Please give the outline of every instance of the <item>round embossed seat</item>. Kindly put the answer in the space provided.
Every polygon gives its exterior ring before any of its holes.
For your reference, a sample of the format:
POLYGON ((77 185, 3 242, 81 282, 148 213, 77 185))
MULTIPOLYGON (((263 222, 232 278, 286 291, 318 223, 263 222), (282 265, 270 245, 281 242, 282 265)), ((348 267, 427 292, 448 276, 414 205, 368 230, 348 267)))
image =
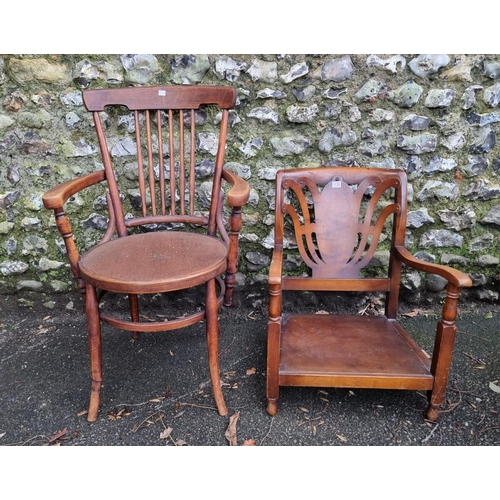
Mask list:
POLYGON ((100 289, 124 293, 157 293, 183 289, 198 285, 218 276, 225 271, 227 264, 227 247, 221 240, 202 234, 171 231, 160 231, 123 237, 99 245, 82 255, 79 265, 80 273, 85 281, 100 289))

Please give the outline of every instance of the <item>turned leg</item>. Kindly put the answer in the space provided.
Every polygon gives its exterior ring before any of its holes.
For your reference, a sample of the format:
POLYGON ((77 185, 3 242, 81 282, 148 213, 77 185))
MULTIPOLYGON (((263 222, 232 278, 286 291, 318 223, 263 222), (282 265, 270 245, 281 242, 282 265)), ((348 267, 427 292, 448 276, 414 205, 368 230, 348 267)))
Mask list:
MULTIPOLYGON (((129 303, 131 316, 131 320, 134 322, 139 322, 139 313, 138 298, 136 294, 129 294, 129 303)), ((139 338, 139 332, 135 331, 133 332, 132 333, 132 338, 135 340, 139 338)))
POLYGON ((281 326, 281 291, 279 287, 272 286, 270 289, 270 296, 268 326, 267 355, 267 378, 266 382, 267 404, 267 411, 269 415, 274 416, 278 410, 277 400, 279 396, 279 374, 280 352, 281 326))
POLYGON ((209 368, 213 392, 219 414, 224 417, 228 412, 224 399, 221 386, 219 362, 219 344, 218 340, 219 334, 218 308, 215 281, 213 278, 206 285, 206 329, 208 349, 208 358, 209 368))
POLYGON ((89 346, 91 371, 92 382, 89 407, 87 419, 90 423, 97 419, 100 399, 100 395, 102 383, 102 356, 101 333, 98 302, 95 288, 90 285, 86 285, 86 306, 87 326, 89 346))
POLYGON ((453 348, 457 330, 455 322, 457 311, 457 303, 460 291, 461 290, 449 284, 447 288, 446 299, 443 311, 442 320, 438 323, 432 361, 431 370, 434 376, 434 382, 433 389, 428 392, 429 405, 427 411, 427 418, 433 421, 437 420, 439 416, 439 407, 444 400, 450 370, 453 348))

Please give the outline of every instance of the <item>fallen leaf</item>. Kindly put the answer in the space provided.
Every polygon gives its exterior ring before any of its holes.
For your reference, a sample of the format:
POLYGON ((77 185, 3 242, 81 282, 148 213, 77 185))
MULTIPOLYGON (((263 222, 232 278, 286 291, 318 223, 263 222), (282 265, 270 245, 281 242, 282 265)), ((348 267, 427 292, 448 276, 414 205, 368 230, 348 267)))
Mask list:
POLYGON ((237 412, 231 416, 229 422, 228 428, 225 432, 225 436, 226 438, 229 442, 230 446, 237 446, 237 438, 236 425, 240 414, 241 413, 237 412))
POLYGON ((497 393, 500 393, 500 386, 499 386, 492 382, 489 383, 489 388, 493 391, 497 393))
POLYGON ((340 441, 344 442, 347 442, 347 438, 337 433, 336 432, 336 436, 340 441))
POLYGON ((254 375, 256 372, 256 368, 252 367, 252 368, 247 370, 246 373, 246 375, 254 375))
POLYGON ((85 410, 81 411, 78 413, 77 414, 78 417, 85 415, 88 413, 88 410, 85 410))
POLYGON ((172 356, 174 356, 174 353, 170 350, 169 349, 169 354, 172 356))
POLYGON ((402 316, 409 317, 414 317, 420 314, 420 310, 416 309, 412 311, 411 312, 402 314, 402 316))
POLYGON ((183 415, 184 411, 182 411, 180 412, 175 415, 174 414, 174 418, 178 418, 183 415))
POLYGON ((485 314, 484 317, 486 319, 491 319, 493 317, 493 313, 491 312, 489 312, 485 314))
POLYGON ((160 439, 166 439, 170 437, 171 433, 173 430, 173 428, 170 428, 170 427, 166 429, 160 434, 160 439))
POLYGON ((6 435, 5 431, 4 433, 0 434, 0 438, 4 437, 6 435))
POLYGON ((161 402, 163 398, 153 398, 155 399, 150 399, 149 402, 157 403, 161 402))
POLYGON ((318 310, 320 311, 315 312, 315 314, 320 315, 328 315, 329 313, 328 311, 322 310, 318 310))
POLYGON ((305 412, 309 412, 309 410, 303 407, 299 406, 298 408, 302 411, 305 412))
POLYGON ((256 444, 254 439, 247 439, 243 442, 242 446, 255 446, 256 444))
POLYGON ((184 440, 180 439, 179 439, 175 441, 176 446, 181 446, 186 445, 186 442, 184 440))
POLYGON ((55 441, 56 441, 66 434, 67 433, 67 429, 66 428, 64 429, 59 431, 49 438, 49 444, 54 442, 55 441))

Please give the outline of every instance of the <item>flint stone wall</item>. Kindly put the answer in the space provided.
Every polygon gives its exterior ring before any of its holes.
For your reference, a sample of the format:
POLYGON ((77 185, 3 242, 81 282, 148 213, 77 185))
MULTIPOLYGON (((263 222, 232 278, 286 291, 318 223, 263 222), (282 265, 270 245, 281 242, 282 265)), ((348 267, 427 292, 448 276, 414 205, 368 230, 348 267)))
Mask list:
MULTIPOLYGON (((465 294, 482 300, 497 301, 500 223, 500 149, 496 142, 500 124, 500 55, 460 55, 432 54, 410 55, 123 55, 0 55, 0 195, 0 290, 5 293, 23 289, 39 291, 64 291, 73 285, 61 240, 54 226, 52 213, 44 209, 40 198, 45 190, 58 183, 101 167, 90 115, 83 108, 81 91, 86 88, 171 84, 233 85, 238 90, 238 101, 231 120, 225 164, 250 182, 252 195, 244 212, 239 283, 265 283, 271 253, 275 172, 280 168, 339 165, 403 168, 409 174, 410 200, 406 247, 423 259, 460 268, 473 277, 474 287, 465 294)), ((93 192, 76 195, 68 204, 75 234, 83 250, 100 237, 108 224, 103 200, 93 192)), ((425 279, 418 272, 407 271, 403 289, 414 299, 443 290, 441 279, 425 279)), ((198 146, 209 150, 216 124, 206 122, 198 146)), ((288 272, 300 272, 300 261, 292 257, 285 262, 288 272)), ((373 265, 384 265, 388 257, 382 250, 373 265)))

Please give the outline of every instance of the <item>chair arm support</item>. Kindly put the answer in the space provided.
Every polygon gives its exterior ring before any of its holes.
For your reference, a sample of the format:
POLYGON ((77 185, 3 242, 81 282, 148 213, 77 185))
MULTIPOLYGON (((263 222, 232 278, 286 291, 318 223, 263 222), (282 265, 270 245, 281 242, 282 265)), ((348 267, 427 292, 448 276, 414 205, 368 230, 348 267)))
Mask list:
POLYGON ((227 201, 229 206, 234 207, 240 207, 244 206, 247 202, 249 198, 250 188, 247 182, 237 175, 229 171, 222 169, 222 177, 232 186, 227 196, 227 201))
POLYGON ((395 249, 396 255, 404 264, 417 270, 438 275, 446 279, 454 286, 458 288, 468 287, 472 286, 472 281, 470 277, 461 271, 455 269, 448 266, 430 263, 421 260, 416 258, 405 248, 401 246, 396 246, 395 249))
POLYGON ((90 186, 105 180, 105 174, 104 170, 100 170, 65 182, 53 187, 44 194, 42 198, 45 208, 50 209, 54 209, 61 208, 69 198, 78 192, 90 186))
POLYGON ((282 270, 283 252, 283 248, 280 246, 275 246, 272 257, 268 278, 268 282, 270 286, 277 286, 281 289, 282 279, 282 270))

